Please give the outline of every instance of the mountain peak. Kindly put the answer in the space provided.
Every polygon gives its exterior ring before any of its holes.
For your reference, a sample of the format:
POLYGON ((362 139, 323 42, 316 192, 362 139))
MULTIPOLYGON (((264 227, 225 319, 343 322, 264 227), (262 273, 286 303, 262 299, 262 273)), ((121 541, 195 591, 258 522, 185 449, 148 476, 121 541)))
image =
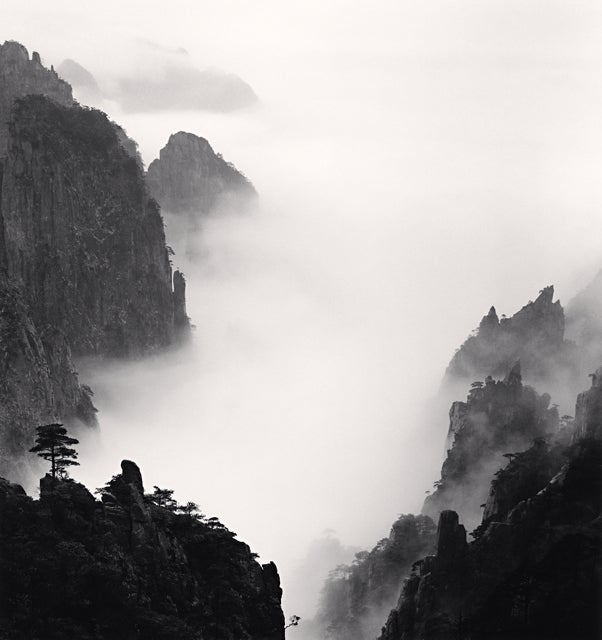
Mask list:
POLYGON ((158 158, 149 165, 147 173, 147 182, 150 192, 165 211, 180 214, 185 213, 206 215, 215 210, 223 198, 232 195, 244 198, 253 197, 257 194, 250 181, 231 164, 225 161, 220 154, 216 154, 208 141, 204 138, 189 132, 180 131, 171 135, 167 143, 161 150, 158 158))
POLYGON ((167 145, 173 145, 192 144, 209 149, 212 153, 213 150, 207 139, 192 133, 183 131, 179 131, 170 135, 167 145))
POLYGON ((554 285, 549 285, 540 290, 539 295, 536 300, 534 304, 551 304, 553 300, 554 292, 554 285))
POLYGON ((28 95, 43 95, 64 106, 72 106, 74 103, 71 86, 59 77, 53 68, 48 69, 43 66, 39 53, 34 52, 31 59, 25 46, 15 41, 9 40, 0 45, 0 158, 6 154, 8 131, 8 124, 15 101, 28 95))
POLYGON ((495 307, 491 307, 487 315, 483 317, 476 332, 467 339, 452 359, 446 373, 446 382, 454 380, 464 383, 490 375, 499 376, 504 374, 520 359, 527 376, 542 373, 549 358, 554 358, 565 353, 569 347, 564 339, 564 311, 559 301, 554 302, 554 286, 545 286, 534 301, 530 301, 512 316, 499 321, 495 307))

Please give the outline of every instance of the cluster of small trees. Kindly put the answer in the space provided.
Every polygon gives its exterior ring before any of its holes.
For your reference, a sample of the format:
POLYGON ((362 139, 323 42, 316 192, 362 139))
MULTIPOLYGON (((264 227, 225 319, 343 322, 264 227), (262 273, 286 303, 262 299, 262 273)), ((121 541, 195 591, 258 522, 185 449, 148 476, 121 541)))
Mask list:
MULTIPOLYGON (((80 465, 77 461, 78 453, 73 447, 79 444, 78 440, 69 436, 65 427, 59 423, 37 426, 35 445, 29 450, 50 463, 50 473, 53 479, 69 479, 68 467, 80 465)), ((146 495, 153 503, 176 514, 186 516, 201 523, 214 530, 216 535, 227 535, 235 538, 235 533, 228 530, 226 526, 215 517, 207 518, 199 509, 198 505, 192 501, 180 505, 173 497, 174 490, 163 489, 155 485, 153 493, 146 495)), ((284 629, 298 625, 301 618, 295 615, 290 618, 284 629)), ((112 485, 118 477, 114 477, 107 485, 96 492, 101 493, 111 493, 112 485)), ((252 556, 258 557, 256 553, 252 556)))
MULTIPOLYGON (((29 450, 50 463, 50 475, 54 478, 65 479, 69 478, 68 467, 80 465, 77 461, 78 453, 72 446, 79 444, 78 440, 69 436, 65 427, 60 423, 37 426, 35 445, 29 450)), ((174 491, 154 486, 154 491, 147 496, 153 503, 168 510, 178 514, 186 515, 205 524, 211 528, 222 530, 236 536, 233 532, 228 531, 227 527, 215 517, 206 518, 205 514, 201 513, 197 504, 190 501, 184 504, 179 504, 173 497, 174 491)), ((111 492, 111 482, 105 487, 98 492, 111 492)))

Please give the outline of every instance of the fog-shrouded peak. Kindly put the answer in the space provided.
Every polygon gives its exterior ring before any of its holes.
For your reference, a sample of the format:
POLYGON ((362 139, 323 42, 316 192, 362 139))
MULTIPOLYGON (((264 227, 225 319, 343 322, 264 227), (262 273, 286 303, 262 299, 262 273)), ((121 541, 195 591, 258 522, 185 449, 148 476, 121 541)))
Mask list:
POLYGON ((101 100, 102 96, 101 89, 96 79, 89 70, 73 59, 67 58, 61 62, 57 69, 60 76, 70 83, 75 93, 79 100, 85 103, 96 103, 101 100))
POLYGON ((434 490, 425 500, 423 512, 435 520, 444 509, 453 509, 459 513, 465 523, 475 527, 480 517, 480 504, 484 502, 493 473, 502 466, 504 452, 525 450, 534 439, 555 433, 559 425, 559 415, 555 405, 550 406, 551 398, 547 393, 540 394, 522 382, 521 364, 518 360, 511 367, 503 379, 496 381, 490 375, 483 381, 473 382, 465 402, 454 402, 451 407, 446 457, 442 467, 441 478, 434 485, 434 490))
POLYGON ((73 98, 71 86, 65 81, 60 78, 53 68, 49 69, 44 66, 38 53, 34 51, 30 59, 28 49, 19 42, 9 40, 0 45, 0 158, 5 155, 8 142, 8 124, 15 101, 27 95, 43 95, 64 106, 72 106, 73 98))
POLYGON ((206 215, 215 210, 226 197, 239 198, 239 203, 256 195, 254 187, 246 177, 218 153, 214 151, 207 139, 188 132, 180 131, 170 136, 166 145, 161 149, 159 157, 150 164, 147 173, 147 184, 152 195, 159 203, 164 211, 177 214, 189 214, 196 217, 206 215))
MULTIPOLYGON (((443 389, 452 389, 455 394, 464 386, 475 380, 483 379, 487 376, 505 376, 517 361, 521 363, 523 375, 528 383, 556 392, 579 368, 580 359, 575 344, 564 339, 565 323, 564 311, 560 301, 554 301, 554 286, 545 286, 534 301, 530 301, 512 316, 498 316, 496 308, 492 306, 474 331, 455 353, 445 373, 443 389)), ((579 390, 572 388, 566 396, 570 400, 579 390)))
POLYGON ((116 82, 116 88, 111 94, 111 98, 117 101, 126 112, 154 112, 189 109, 213 112, 229 112, 249 106, 256 102, 258 98, 251 86, 236 74, 227 72, 217 68, 198 69, 189 58, 186 52, 180 51, 175 55, 168 55, 164 58, 153 55, 152 64, 144 65, 135 73, 119 77, 116 82))
POLYGON ((74 60, 70 59, 66 59, 61 62, 57 69, 58 73, 70 83, 75 88, 83 87, 89 89, 98 90, 98 83, 92 74, 83 66, 74 60))

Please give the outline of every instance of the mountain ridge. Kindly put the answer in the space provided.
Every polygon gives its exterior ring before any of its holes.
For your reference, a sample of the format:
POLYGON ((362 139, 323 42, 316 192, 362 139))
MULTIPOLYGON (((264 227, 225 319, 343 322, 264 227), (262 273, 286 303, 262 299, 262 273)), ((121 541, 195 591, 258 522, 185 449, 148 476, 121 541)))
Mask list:
POLYGON ((0 351, 0 365, 5 373, 0 380, 0 473, 25 480, 23 455, 32 439, 34 426, 43 422, 64 421, 71 427, 97 425, 91 390, 79 382, 73 359, 77 357, 139 357, 177 344, 188 335, 189 325, 185 310, 185 285, 180 273, 174 286, 160 210, 147 191, 133 141, 100 111, 82 107, 73 101, 70 87, 52 70, 45 69, 36 53, 30 58, 26 48, 11 40, 0 46, 0 207, 0 327, 3 339, 0 351))
POLYGON ((170 135, 168 142, 160 151, 159 157, 150 163, 146 176, 149 191, 165 211, 174 214, 188 214, 198 218, 208 215, 221 205, 225 199, 230 198, 229 207, 235 209, 244 208, 245 201, 253 199, 258 195, 251 182, 230 163, 225 161, 221 155, 216 153, 206 139, 189 132, 180 131, 170 135))
POLYGON ((72 480, 54 479, 48 475, 40 480, 40 498, 33 501, 20 486, 0 479, 0 637, 12 640, 75 638, 79 640, 134 640, 142 637, 166 640, 198 640, 202 638, 222 638, 226 640, 284 640, 284 619, 280 605, 282 592, 277 569, 273 563, 259 564, 249 548, 215 518, 205 518, 193 505, 178 505, 163 493, 145 494, 141 472, 134 462, 123 460, 120 472, 100 490, 101 500, 95 499, 84 486, 72 480))

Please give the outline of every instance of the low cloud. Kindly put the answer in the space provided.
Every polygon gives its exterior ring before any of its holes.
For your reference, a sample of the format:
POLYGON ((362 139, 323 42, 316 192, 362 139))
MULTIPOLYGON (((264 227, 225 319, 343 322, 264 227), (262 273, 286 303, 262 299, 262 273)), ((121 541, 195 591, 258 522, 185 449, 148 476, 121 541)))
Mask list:
POLYGON ((118 102, 124 110, 134 112, 149 112, 178 109, 204 110, 219 112, 227 112, 249 106, 257 101, 257 97, 251 86, 236 75, 217 69, 209 69, 199 70, 184 60, 180 66, 168 61, 162 68, 154 70, 150 73, 120 78, 117 82, 117 91, 110 97, 118 102))

